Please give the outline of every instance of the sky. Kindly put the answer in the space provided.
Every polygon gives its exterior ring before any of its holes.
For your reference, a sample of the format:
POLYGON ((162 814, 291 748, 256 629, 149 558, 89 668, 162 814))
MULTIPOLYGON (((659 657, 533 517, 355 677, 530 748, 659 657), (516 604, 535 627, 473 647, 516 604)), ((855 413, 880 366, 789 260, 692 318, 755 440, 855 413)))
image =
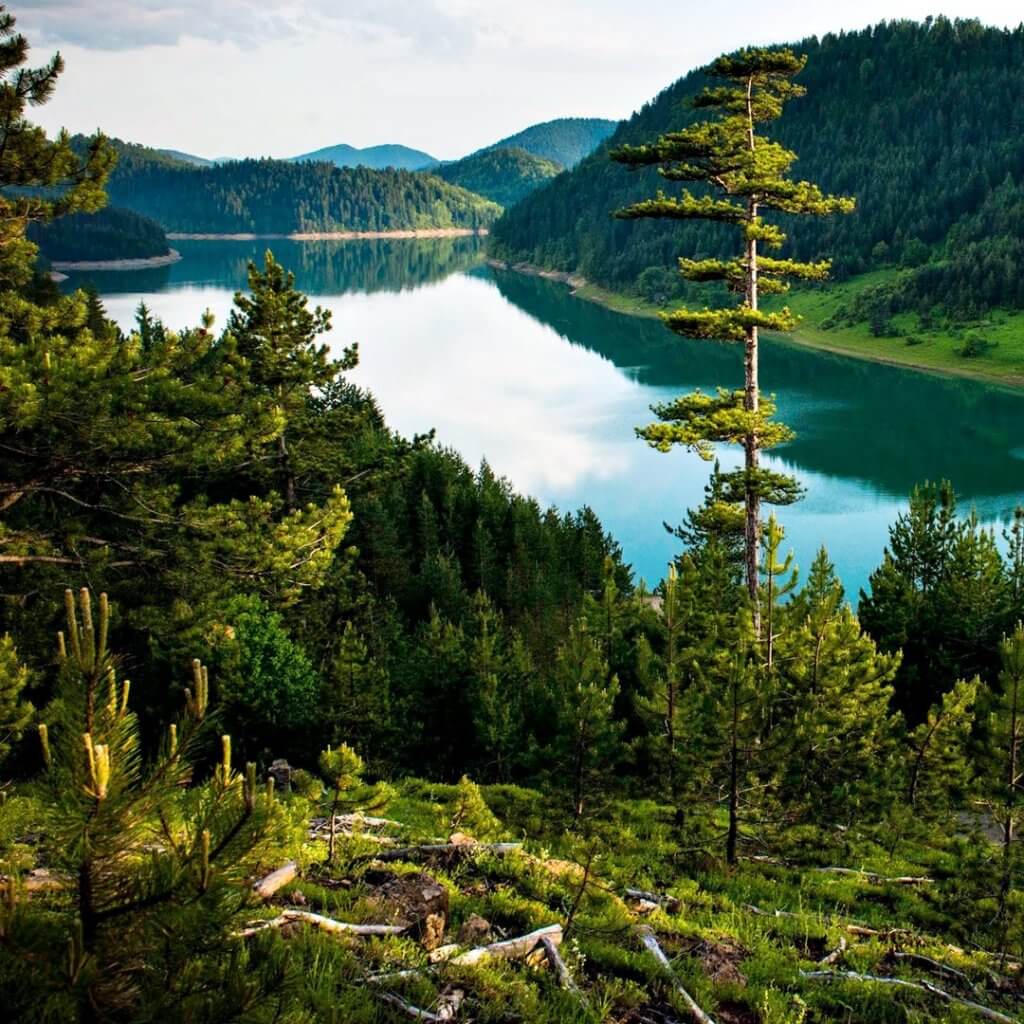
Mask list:
POLYGON ((940 12, 952 17, 976 17, 989 24, 1015 27, 1022 19, 1020 0, 949 0, 937 11, 934 0, 775 0, 733 0, 728 4, 691 0, 296 0, 279 4, 257 0, 10 0, 8 7, 32 45, 37 64, 59 49, 68 67, 51 102, 31 114, 45 129, 91 133, 98 128, 121 139, 213 157, 260 155, 286 157, 344 141, 357 147, 400 142, 444 159, 456 158, 535 123, 565 116, 624 118, 689 70, 741 45, 786 42, 894 18, 920 19, 940 12))

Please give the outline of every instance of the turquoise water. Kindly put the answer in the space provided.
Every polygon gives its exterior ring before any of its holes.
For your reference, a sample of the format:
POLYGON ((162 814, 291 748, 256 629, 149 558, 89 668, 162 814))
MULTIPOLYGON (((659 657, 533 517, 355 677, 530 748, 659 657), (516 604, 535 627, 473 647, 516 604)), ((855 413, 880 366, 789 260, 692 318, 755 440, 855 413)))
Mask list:
MULTIPOLYGON (((207 307, 223 325, 235 290, 245 286, 245 263, 271 245, 278 259, 295 272, 298 285, 333 312, 332 345, 360 342, 361 361, 352 378, 375 392, 390 424, 408 435, 435 427, 439 441, 456 449, 473 465, 485 459, 520 490, 566 510, 589 504, 618 540, 637 575, 655 583, 679 545, 663 528, 700 501, 710 466, 688 452, 659 455, 634 438, 633 428, 650 420, 649 405, 695 387, 736 386, 743 376, 737 347, 676 339, 656 322, 626 317, 573 298, 564 285, 486 267, 476 239, 322 242, 198 241, 174 243, 185 258, 173 266, 145 271, 73 275, 68 288, 91 279, 101 292, 110 315, 127 328, 141 298, 171 327, 194 325, 207 307)), ((915 481, 951 478, 964 504, 999 531, 1024 498, 1024 395, 769 342, 762 347, 762 388, 777 395, 780 415, 799 435, 770 461, 796 474, 808 493, 803 501, 779 512, 799 564, 807 567, 817 548, 825 543, 852 597, 880 560, 889 529, 915 481)), ((723 466, 737 465, 737 454, 722 450, 723 466)))

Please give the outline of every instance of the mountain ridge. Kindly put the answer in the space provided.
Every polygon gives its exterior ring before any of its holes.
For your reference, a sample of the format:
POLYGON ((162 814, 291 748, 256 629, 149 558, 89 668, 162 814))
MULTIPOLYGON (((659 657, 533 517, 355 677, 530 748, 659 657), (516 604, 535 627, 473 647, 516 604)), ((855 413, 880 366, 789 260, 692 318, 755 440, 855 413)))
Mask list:
POLYGON ((362 148, 355 147, 345 143, 339 143, 285 159, 291 162, 325 161, 339 167, 365 167, 378 170, 389 168, 412 171, 423 170, 437 165, 441 161, 426 152, 399 144, 383 144, 362 148))

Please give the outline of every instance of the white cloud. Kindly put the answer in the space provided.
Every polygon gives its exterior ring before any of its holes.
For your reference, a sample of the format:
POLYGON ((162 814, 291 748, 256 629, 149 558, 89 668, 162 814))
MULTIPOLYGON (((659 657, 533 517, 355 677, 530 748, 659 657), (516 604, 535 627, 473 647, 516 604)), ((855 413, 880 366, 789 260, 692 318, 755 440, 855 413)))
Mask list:
MULTIPOLYGON (((721 52, 748 43, 781 42, 895 17, 925 17, 935 0, 863 0, 855 4, 796 0, 771 8, 746 0, 721 8, 690 0, 652 0, 632 6, 613 0, 300 0, 283 4, 233 0, 29 0, 12 7, 20 26, 43 54, 60 45, 69 68, 53 102, 36 114, 44 127, 89 131, 99 125, 120 137, 212 156, 259 154, 286 156, 342 141, 361 146, 396 141, 453 158, 538 121, 560 116, 627 116, 675 79, 721 52)), ((945 5, 950 16, 975 16, 994 24, 1014 24, 1021 18, 1018 4, 1003 0, 953 0, 945 5)))

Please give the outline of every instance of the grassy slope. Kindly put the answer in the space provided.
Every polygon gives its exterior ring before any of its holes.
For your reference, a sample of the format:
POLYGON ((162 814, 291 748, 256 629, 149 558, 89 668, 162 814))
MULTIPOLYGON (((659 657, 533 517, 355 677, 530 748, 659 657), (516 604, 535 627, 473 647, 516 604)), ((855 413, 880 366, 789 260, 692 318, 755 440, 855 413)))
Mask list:
POLYGON ((922 330, 917 314, 902 314, 894 317, 894 325, 905 335, 921 339, 921 344, 907 344, 906 337, 873 337, 866 323, 825 329, 821 326, 858 292, 889 277, 888 271, 880 271, 822 288, 796 290, 786 298, 786 304, 804 320, 791 339, 795 343, 870 359, 940 372, 993 380, 1015 386, 1024 386, 1024 310, 996 310, 953 333, 947 329, 922 330), (958 353, 963 344, 963 335, 973 330, 996 345, 981 355, 966 358, 958 353))
MULTIPOLYGON (((617 802, 595 828, 605 836, 586 882, 578 864, 588 859, 588 841, 569 839, 556 825, 566 809, 536 792, 508 785, 483 787, 485 799, 501 821, 489 839, 526 840, 522 851, 500 857, 485 855, 452 866, 411 861, 387 866, 401 873, 426 870, 448 888, 450 903, 448 942, 471 913, 483 916, 499 935, 512 937, 552 923, 567 926, 570 909, 578 903, 571 934, 561 949, 587 1000, 558 989, 550 971, 507 963, 469 969, 450 967, 395 981, 387 987, 418 1007, 435 1007, 438 993, 453 985, 466 991, 465 1019, 495 1022, 530 1021, 536 1024, 635 1024, 689 1020, 689 1015, 635 935, 638 924, 651 925, 688 991, 722 1024, 799 1024, 803 1022, 969 1022, 980 1018, 923 992, 855 982, 821 983, 800 977, 845 940, 848 947, 834 967, 933 983, 950 992, 1014 1014, 1012 968, 1003 968, 992 956, 970 949, 971 933, 948 908, 954 905, 961 882, 949 851, 903 845, 892 857, 864 835, 791 830, 785 855, 789 865, 751 858, 729 872, 714 858, 693 849, 682 855, 672 837, 670 810, 648 801, 617 802), (812 870, 830 864, 894 875, 931 876, 935 881, 923 886, 898 885, 812 870), (679 901, 670 911, 640 907, 621 898, 626 886, 667 893, 679 901), (963 973, 935 975, 924 962, 900 963, 891 956, 893 949, 910 949, 963 973), (877 934, 851 933, 849 924, 876 929, 877 934)), ((381 1009, 374 988, 360 979, 375 971, 427 966, 425 951, 411 938, 385 939, 351 948, 307 933, 290 941, 292 955, 307 963, 306 983, 338 1018, 356 1024, 404 1019, 381 1009)), ((314 866, 325 854, 320 843, 291 852, 307 867, 302 881, 279 895, 278 904, 293 904, 297 888, 306 907, 343 921, 379 921, 361 878, 368 864, 357 856, 380 848, 359 839, 345 841, 334 871, 314 866), (317 875, 347 882, 317 882, 317 875)), ((445 836, 456 798, 455 787, 406 779, 383 814, 402 823, 400 844, 445 836)))
MULTIPOLYGON (((904 334, 923 339, 920 344, 908 345, 905 337, 873 337, 866 323, 823 330, 821 324, 833 316, 839 306, 848 305, 856 293, 885 279, 890 272, 881 271, 819 288, 797 289, 785 297, 785 303, 804 320, 791 336, 775 336, 786 342, 866 359, 946 374, 977 378, 1014 387, 1024 387, 1024 310, 996 310, 977 322, 963 325, 955 334, 943 329, 922 332, 916 314, 895 316, 894 323, 904 334), (967 359, 956 352, 963 344, 962 335, 974 330, 996 345, 981 355, 967 359)), ((575 289, 574 295, 628 315, 656 317, 660 308, 637 297, 585 283, 575 289)))

